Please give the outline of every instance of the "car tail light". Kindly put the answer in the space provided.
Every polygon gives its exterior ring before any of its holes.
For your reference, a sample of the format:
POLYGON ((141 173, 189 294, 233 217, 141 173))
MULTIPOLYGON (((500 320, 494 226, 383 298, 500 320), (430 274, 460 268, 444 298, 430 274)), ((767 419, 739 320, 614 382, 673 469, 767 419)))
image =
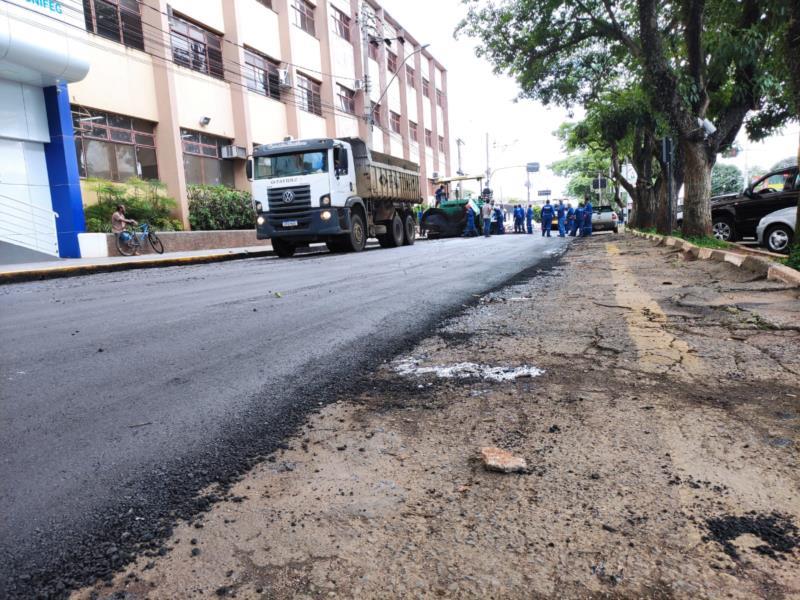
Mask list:
POLYGON ((612 213, 612 220, 618 220, 618 215, 616 213, 612 213))

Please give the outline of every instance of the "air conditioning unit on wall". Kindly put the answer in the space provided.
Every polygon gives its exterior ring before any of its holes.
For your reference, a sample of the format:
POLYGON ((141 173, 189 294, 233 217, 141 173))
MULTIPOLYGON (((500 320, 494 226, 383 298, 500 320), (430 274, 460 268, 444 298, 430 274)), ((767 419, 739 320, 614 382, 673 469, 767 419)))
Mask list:
POLYGON ((355 79, 353 87, 354 91, 361 91, 365 89, 364 80, 362 79, 355 79))
POLYGON ((288 88, 292 88, 292 83, 290 71, 287 69, 279 69, 278 73, 279 77, 279 83, 281 87, 288 88))
POLYGON ((221 147, 221 152, 222 158, 230 160, 234 159, 245 160, 247 159, 247 151, 245 147, 233 145, 229 145, 221 147))

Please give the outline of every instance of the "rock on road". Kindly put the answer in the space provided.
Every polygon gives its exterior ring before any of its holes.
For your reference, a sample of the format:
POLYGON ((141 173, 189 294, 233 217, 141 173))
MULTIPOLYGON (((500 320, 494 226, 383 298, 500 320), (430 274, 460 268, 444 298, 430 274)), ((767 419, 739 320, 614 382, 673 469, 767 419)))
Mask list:
MULTIPOLYGON (((355 255, 312 254, 290 260, 254 259, 200 266, 154 269, 0 287, 0 437, 3 441, 0 482, 0 595, 16 586, 17 579, 42 568, 42 583, 66 562, 89 562, 105 552, 92 547, 130 529, 149 518, 143 511, 159 503, 171 510, 230 469, 241 468, 243 458, 269 449, 252 437, 281 440, 293 409, 319 404, 329 388, 344 386, 373 361, 385 358, 448 312, 564 249, 564 240, 508 234, 488 239, 431 241, 389 251, 374 249, 355 255)), ((70 574, 73 581, 92 576, 90 564, 70 574)))

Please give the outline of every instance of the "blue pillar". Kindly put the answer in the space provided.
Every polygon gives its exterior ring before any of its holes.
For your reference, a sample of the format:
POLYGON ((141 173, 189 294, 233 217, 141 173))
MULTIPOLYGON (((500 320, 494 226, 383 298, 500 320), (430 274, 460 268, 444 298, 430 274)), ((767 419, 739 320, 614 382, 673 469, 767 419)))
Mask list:
POLYGON ((50 143, 44 145, 53 209, 57 214, 56 222, 59 251, 61 258, 77 258, 81 257, 77 234, 85 231, 85 222, 69 96, 66 83, 44 89, 44 93, 49 129, 50 143))

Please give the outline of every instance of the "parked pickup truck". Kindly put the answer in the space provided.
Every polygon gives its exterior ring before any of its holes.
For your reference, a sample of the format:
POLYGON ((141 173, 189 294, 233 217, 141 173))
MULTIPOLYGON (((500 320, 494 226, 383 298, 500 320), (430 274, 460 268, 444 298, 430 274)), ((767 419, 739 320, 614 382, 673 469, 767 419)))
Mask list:
POLYGON ((731 242, 747 237, 756 237, 758 224, 762 218, 778 210, 792 206, 797 206, 800 195, 800 178, 797 167, 791 167, 769 173, 747 188, 740 194, 711 198, 712 224, 713 235, 718 239, 731 242))
POLYGON ((248 165, 248 177, 252 183, 253 200, 257 215, 257 239, 270 239, 275 253, 282 258, 293 256, 297 248, 323 241, 332 252, 363 251, 368 238, 376 237, 383 248, 414 244, 416 234, 416 218, 412 207, 421 202, 419 167, 414 163, 370 150, 363 141, 355 138, 332 139, 325 138, 284 142, 257 146, 248 165))
POLYGON ((618 233, 618 216, 611 206, 593 206, 592 227, 593 231, 613 231, 614 233, 618 233))

